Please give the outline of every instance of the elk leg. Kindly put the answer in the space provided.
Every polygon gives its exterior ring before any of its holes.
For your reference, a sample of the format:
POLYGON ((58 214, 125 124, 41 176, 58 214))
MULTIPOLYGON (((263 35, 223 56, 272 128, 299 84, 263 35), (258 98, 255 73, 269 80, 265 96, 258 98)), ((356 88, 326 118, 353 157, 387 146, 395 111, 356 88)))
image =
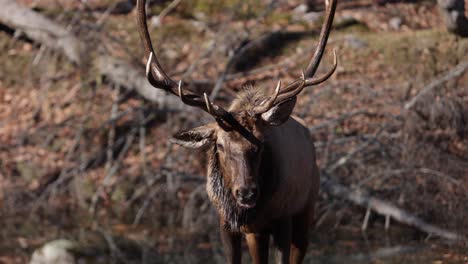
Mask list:
POLYGON ((293 217, 292 222, 291 252, 290 261, 291 264, 298 264, 302 263, 306 254, 307 249, 309 241, 308 240, 309 227, 313 216, 313 205, 312 208, 306 207, 306 209, 302 212, 293 217))
POLYGON ((254 264, 267 264, 268 262, 269 240, 269 234, 249 233, 250 234, 246 234, 246 239, 251 257, 252 257, 253 261, 254 264))
POLYGON ((241 244, 241 240, 242 238, 240 233, 238 232, 233 232, 226 228, 225 222, 224 221, 220 221, 220 230, 221 238, 226 258, 227 258, 229 264, 240 264, 241 262, 242 253, 241 244))
POLYGON ((273 243, 275 250, 275 262, 279 264, 288 264, 290 256, 291 232, 291 221, 290 217, 287 218, 282 220, 278 222, 275 226, 273 230, 273 243))

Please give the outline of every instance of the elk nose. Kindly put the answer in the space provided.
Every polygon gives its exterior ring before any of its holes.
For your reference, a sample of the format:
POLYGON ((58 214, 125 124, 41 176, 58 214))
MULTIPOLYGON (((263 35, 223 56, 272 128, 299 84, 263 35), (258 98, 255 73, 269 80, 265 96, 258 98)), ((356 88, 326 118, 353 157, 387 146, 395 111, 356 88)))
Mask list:
POLYGON ((250 203, 255 202, 257 195, 257 188, 255 187, 242 187, 238 189, 237 189, 235 194, 238 200, 243 203, 250 203))

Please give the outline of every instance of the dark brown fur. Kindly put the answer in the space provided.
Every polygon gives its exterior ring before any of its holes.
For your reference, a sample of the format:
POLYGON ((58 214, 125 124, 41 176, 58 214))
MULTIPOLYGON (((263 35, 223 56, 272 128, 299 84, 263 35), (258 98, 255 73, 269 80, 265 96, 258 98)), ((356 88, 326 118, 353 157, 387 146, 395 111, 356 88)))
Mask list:
MULTIPOLYGON (((247 160, 237 164, 234 159, 217 149, 217 144, 212 144, 208 151, 209 162, 208 167, 207 192, 220 217, 221 231, 225 251, 232 263, 239 263, 241 253, 239 235, 243 232, 246 236, 250 251, 255 263, 266 263, 268 254, 268 241, 271 234, 274 239, 274 245, 278 252, 278 258, 285 263, 290 260, 296 263, 300 263, 304 257, 307 244, 307 231, 313 215, 313 205, 317 196, 318 186, 318 174, 314 155, 308 155, 307 161, 313 169, 309 173, 297 172, 290 172, 297 176, 291 179, 286 175, 279 173, 282 164, 275 159, 284 158, 278 151, 278 136, 273 132, 279 129, 266 124, 259 118, 251 115, 250 111, 260 104, 267 98, 267 94, 261 89, 250 87, 240 93, 229 109, 236 121, 262 142, 258 160, 260 164, 257 170, 253 169, 255 163, 247 160), (247 209, 239 206, 233 193, 237 178, 244 177, 243 170, 252 172, 257 184, 259 185, 260 193, 255 207, 247 209), (295 206, 299 208, 292 211, 283 208, 285 204, 279 204, 277 209, 272 202, 272 198, 276 199, 285 193, 298 191, 294 189, 301 185, 287 182, 302 176, 308 178, 303 181, 307 183, 312 181, 316 186, 305 186, 306 199, 297 202, 295 206), (280 189, 285 185, 292 186, 291 190, 280 189), (272 216, 276 212, 286 211, 276 216, 272 216), (220 160, 220 155, 224 155, 224 161, 220 160), (235 166, 230 171, 229 166, 235 166), (251 167, 250 171, 245 167, 251 167)), ((228 142, 245 153, 257 147, 236 131, 225 131, 215 126, 216 136, 213 140, 217 142, 221 141, 228 142)), ((313 150, 313 143, 306 128, 291 118, 283 126, 290 127, 285 129, 293 138, 304 137, 309 139, 301 143, 305 146, 296 146, 299 153, 303 147, 313 150)), ((290 203, 296 203, 291 199, 290 203)), ((291 207, 287 203, 285 207, 291 207)), ((285 160, 281 162, 289 162, 285 160)))

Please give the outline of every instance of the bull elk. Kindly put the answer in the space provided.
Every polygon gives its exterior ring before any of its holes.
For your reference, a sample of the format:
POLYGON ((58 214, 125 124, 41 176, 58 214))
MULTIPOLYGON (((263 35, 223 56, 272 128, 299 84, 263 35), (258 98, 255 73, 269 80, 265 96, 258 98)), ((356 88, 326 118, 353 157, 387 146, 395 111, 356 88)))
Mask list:
POLYGON ((146 23, 145 0, 137 0, 137 13, 138 27, 147 58, 146 75, 149 81, 153 86, 178 96, 184 104, 202 109, 214 117, 215 122, 186 131, 177 133, 171 140, 175 143, 188 148, 201 148, 206 149, 209 157, 206 189, 209 197, 218 212, 220 220, 221 237, 226 256, 230 263, 241 263, 241 235, 245 235, 250 253, 255 263, 268 263, 269 237, 272 235, 277 261, 281 263, 301 263, 305 256, 308 243, 308 231, 314 215, 314 205, 318 197, 319 185, 319 175, 312 138, 308 130, 298 118, 291 116, 298 95, 304 88, 324 82, 333 74, 337 66, 336 52, 334 52, 334 65, 324 76, 314 77, 324 52, 334 16, 337 0, 327 3, 326 15, 321 31, 317 48, 301 77, 284 87, 278 82, 274 94, 270 95, 255 87, 247 88, 240 92, 227 110, 211 102, 206 93, 202 96, 190 91, 184 90, 181 82, 176 82, 168 76, 161 66, 154 52, 146 23))

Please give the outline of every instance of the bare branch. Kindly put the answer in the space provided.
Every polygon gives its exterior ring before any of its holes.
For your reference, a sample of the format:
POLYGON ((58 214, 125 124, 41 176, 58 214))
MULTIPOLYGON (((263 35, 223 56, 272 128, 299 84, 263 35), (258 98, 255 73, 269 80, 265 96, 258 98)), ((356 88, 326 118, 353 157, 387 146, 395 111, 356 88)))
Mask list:
POLYGON ((328 181, 322 178, 322 189, 331 195, 343 198, 355 204, 363 207, 372 209, 375 212, 381 215, 391 217, 397 221, 414 227, 430 234, 433 234, 437 236, 451 240, 461 240, 466 241, 466 239, 463 235, 448 231, 428 223, 422 219, 402 209, 401 209, 390 203, 368 195, 364 190, 358 189, 353 191, 342 185, 328 181))
POLYGON ((443 76, 434 80, 428 85, 422 89, 419 93, 408 102, 405 104, 404 108, 408 110, 412 108, 422 97, 431 92, 436 88, 443 84, 443 83, 456 78, 460 77, 464 72, 468 70, 468 61, 463 61, 465 62, 462 62, 452 69, 444 74, 443 76))

